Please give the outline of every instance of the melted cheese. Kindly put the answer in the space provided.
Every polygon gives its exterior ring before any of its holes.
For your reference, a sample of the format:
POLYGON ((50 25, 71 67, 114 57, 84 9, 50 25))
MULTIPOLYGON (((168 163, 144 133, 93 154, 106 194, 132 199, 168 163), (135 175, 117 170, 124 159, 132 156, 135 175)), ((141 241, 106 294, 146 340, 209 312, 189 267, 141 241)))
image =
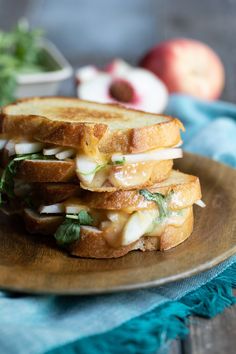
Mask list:
POLYGON ((159 208, 139 211, 130 214, 124 211, 115 211, 90 209, 76 198, 70 198, 66 202, 52 205, 43 206, 39 208, 40 213, 50 214, 61 213, 74 214, 78 213, 82 210, 88 211, 92 216, 94 221, 93 226, 100 230, 107 243, 113 247, 117 247, 126 246, 138 240, 143 236, 151 236, 156 237, 160 236, 168 225, 173 225, 177 227, 183 224, 191 211, 191 207, 186 208, 178 211, 171 211, 167 217, 161 220, 158 219, 159 214, 158 209, 159 208))
POLYGON ((170 225, 175 226, 177 227, 182 225, 188 216, 190 212, 191 208, 186 208, 178 211, 174 211, 170 213, 170 215, 162 220, 161 222, 157 223, 155 223, 154 221, 152 230, 145 235, 148 236, 152 236, 156 237, 161 235, 164 231, 166 227, 166 226, 170 225))
MULTIPOLYGON (((132 154, 122 155, 118 154, 110 155, 105 155, 98 152, 97 148, 93 151, 89 151, 90 155, 78 153, 75 158, 76 167, 76 171, 78 178, 83 184, 85 187, 96 188, 107 187, 126 188, 130 188, 145 184, 151 178, 155 162, 157 161, 181 157, 182 155, 182 150, 178 148, 160 149, 148 151, 141 154, 132 154), (120 160, 123 164, 118 164, 120 160)), ((76 153, 75 149, 70 149, 60 146, 50 146, 48 147, 41 143, 34 141, 28 141, 20 139, 14 139, 8 140, 4 135, 0 141, 0 149, 5 149, 8 156, 12 156, 16 154, 28 154, 40 152, 47 156, 54 156, 59 160, 64 160, 69 158, 73 158, 76 153)))
POLYGON ((176 148, 171 148, 167 149, 161 149, 145 152, 141 154, 133 154, 125 155, 115 154, 111 156, 96 156, 96 157, 77 154, 76 161, 76 170, 78 177, 83 183, 85 186, 93 188, 99 188, 109 186, 120 188, 127 188, 145 184, 150 179, 156 161, 172 159, 182 157, 182 149, 176 148))
POLYGON ((111 184, 113 186, 118 188, 122 187, 126 187, 127 188, 136 186, 143 185, 147 182, 148 182, 152 175, 153 170, 155 166, 155 162, 144 163, 140 162, 141 163, 127 164, 120 166, 114 166, 110 168, 108 176, 108 180, 111 184))

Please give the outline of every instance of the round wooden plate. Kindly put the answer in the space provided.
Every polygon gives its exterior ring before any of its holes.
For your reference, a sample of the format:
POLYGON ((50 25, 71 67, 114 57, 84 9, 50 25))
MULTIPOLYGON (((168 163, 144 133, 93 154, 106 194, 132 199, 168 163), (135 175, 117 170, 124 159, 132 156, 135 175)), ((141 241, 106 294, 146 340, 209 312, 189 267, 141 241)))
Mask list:
POLYGON ((0 287, 4 289, 38 293, 68 294, 85 294, 102 293, 154 286, 185 278, 202 271, 206 270, 219 263, 236 253, 236 171, 223 165, 197 155, 185 154, 184 158, 178 161, 176 167, 187 173, 199 175, 202 187, 203 199, 208 206, 204 209, 195 206, 195 224, 194 231, 190 238, 178 247, 164 253, 158 252, 143 252, 136 251, 118 259, 102 260, 73 258, 57 248, 52 238, 38 235, 33 236, 26 233, 23 226, 19 220, 11 219, 1 215, 0 220, 0 287))

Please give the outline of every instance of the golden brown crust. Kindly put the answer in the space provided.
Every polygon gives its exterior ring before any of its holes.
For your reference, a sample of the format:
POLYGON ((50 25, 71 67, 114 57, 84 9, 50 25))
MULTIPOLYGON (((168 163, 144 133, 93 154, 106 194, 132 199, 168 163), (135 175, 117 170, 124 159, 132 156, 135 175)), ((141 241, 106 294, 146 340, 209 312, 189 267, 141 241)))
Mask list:
POLYGON ((28 183, 38 182, 42 183, 47 182, 70 182, 78 179, 75 174, 75 164, 73 160, 56 161, 50 160, 23 160, 19 165, 16 177, 25 181, 28 183))
POLYGON ((181 139, 180 133, 180 129, 184 129, 182 123, 177 119, 172 119, 162 124, 153 126, 149 126, 142 128, 136 129, 132 131, 132 136, 130 152, 135 153, 141 150, 145 151, 151 149, 155 148, 158 140, 159 147, 166 147, 176 145, 181 139), (175 137, 175 141, 173 141, 173 137, 175 137))
POLYGON ((101 141, 99 147, 100 151, 107 153, 117 152, 130 153, 137 153, 159 148, 170 147, 175 145, 179 143, 181 139, 180 133, 180 129, 184 130, 182 123, 177 119, 166 116, 167 120, 164 122, 149 126, 144 126, 140 128, 135 128, 125 131, 119 131, 111 132, 107 133, 101 141))
POLYGON ((107 126, 103 124, 82 123, 78 123, 58 121, 53 121, 44 117, 31 115, 27 116, 22 115, 12 116, 2 114, 2 133, 14 138, 18 138, 23 137, 29 139, 34 139, 44 143, 53 144, 70 147, 81 148, 84 143, 84 136, 87 135, 93 136, 99 140, 101 139, 107 130, 107 126))
POLYGON ((187 239, 191 234, 193 230, 194 222, 193 208, 191 207, 189 215, 185 222, 180 227, 176 227, 172 225, 169 225, 161 236, 160 241, 160 250, 163 251, 170 249, 177 246, 178 245, 187 239))
MULTIPOLYGON (((178 210, 193 205, 197 200, 201 199, 201 189, 198 177, 182 173, 178 171, 172 170, 168 179, 154 185, 154 186, 145 188, 154 193, 160 193, 164 195, 170 195, 168 203, 170 210, 178 210)), ((118 190, 115 192, 92 192, 80 190, 80 196, 88 207, 95 209, 120 210, 126 210, 129 212, 145 209, 151 209, 156 207, 156 203, 145 199, 139 192, 140 190, 118 190)), ((43 204, 53 204, 62 200, 65 200, 64 196, 68 197, 75 196, 79 193, 78 185, 74 184, 60 183, 62 184, 45 184, 43 183, 36 186, 40 192, 43 204)), ((37 182, 43 178, 45 183, 48 175, 44 173, 41 178, 38 168, 35 168, 35 173, 30 176, 25 173, 25 179, 37 182)), ((56 170, 54 169, 50 169, 50 173, 56 170)), ((41 173, 45 170, 41 168, 41 173)))
POLYGON ((32 196, 33 200, 35 200, 37 204, 41 204, 46 205, 58 203, 72 197, 76 197, 79 195, 81 190, 79 185, 78 184, 66 183, 33 183, 32 186, 33 190, 32 191, 32 196))
POLYGON ((159 161, 154 164, 154 166, 150 179, 146 185, 147 186, 151 186, 156 183, 164 180, 170 176, 173 166, 173 160, 165 160, 163 161, 159 161))
POLYGON ((49 216, 39 217, 39 214, 36 213, 30 209, 24 209, 23 214, 23 216, 26 228, 30 233, 37 233, 47 235, 53 235, 58 227, 63 222, 64 218, 63 216, 49 216))
POLYGON ((20 100, 3 108, 1 116, 1 132, 7 134, 12 137, 25 137, 38 140, 47 143, 73 147, 83 149, 85 144, 84 137, 89 135, 97 139, 98 147, 101 152, 110 153, 118 152, 129 153, 136 153, 145 151, 156 148, 172 146, 176 144, 180 141, 180 129, 183 129, 183 125, 178 119, 174 119, 168 116, 151 114, 145 112, 129 110, 117 105, 107 105, 75 99, 51 97, 49 98, 35 98, 20 100))
MULTIPOLYGON (((173 170, 172 170, 168 179, 164 181, 147 188, 151 193, 159 193, 166 195, 173 191, 174 195, 169 202, 169 208, 172 210, 176 210, 193 205, 195 201, 201 199, 201 192, 200 183, 198 177, 186 174, 173 170)), ((146 200, 137 190, 128 190, 130 191, 120 190, 112 193, 105 192, 103 193, 87 192, 85 195, 85 201, 91 208, 100 209, 118 210, 120 209, 124 210, 126 209, 131 211, 149 208, 153 208, 156 206, 155 202, 146 200)))
MULTIPOLYGON (((52 160, 26 160, 21 162, 17 176, 17 178, 21 178, 29 183, 34 182, 68 182, 73 181, 79 185, 79 181, 74 170, 73 173, 74 164, 73 160, 66 160, 62 161, 52 160)), ((173 160, 164 160, 166 161, 149 162, 136 164, 118 165, 114 165, 112 168, 113 172, 119 172, 123 170, 122 176, 123 175, 125 179, 131 180, 132 175, 137 179, 137 174, 142 175, 142 171, 146 173, 148 179, 141 184, 137 180, 137 184, 125 187, 124 185, 115 187, 108 181, 106 185, 102 187, 87 186, 80 184, 83 189, 95 192, 114 192, 121 189, 124 190, 130 190, 139 188, 143 188, 157 182, 159 182, 165 179, 170 175, 173 164, 173 160)), ((62 186, 58 189, 62 191, 62 186)))

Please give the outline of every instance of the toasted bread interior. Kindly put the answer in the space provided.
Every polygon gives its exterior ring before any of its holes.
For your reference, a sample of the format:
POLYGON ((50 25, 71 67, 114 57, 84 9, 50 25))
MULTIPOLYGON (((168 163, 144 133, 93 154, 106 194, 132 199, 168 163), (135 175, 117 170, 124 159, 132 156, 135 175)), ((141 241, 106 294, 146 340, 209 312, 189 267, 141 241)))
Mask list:
POLYGON ((58 161, 52 160, 23 160, 19 165, 16 177, 25 181, 29 183, 36 182, 70 182, 72 181, 77 182, 77 179, 75 171, 75 165, 73 160, 58 161))

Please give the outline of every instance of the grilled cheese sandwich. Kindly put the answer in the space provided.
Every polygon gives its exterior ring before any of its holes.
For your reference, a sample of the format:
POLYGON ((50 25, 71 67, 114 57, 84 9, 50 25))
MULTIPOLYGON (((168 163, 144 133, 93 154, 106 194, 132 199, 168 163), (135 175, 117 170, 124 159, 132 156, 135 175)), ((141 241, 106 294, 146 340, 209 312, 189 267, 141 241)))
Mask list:
POLYGON ((171 117, 130 110, 113 105, 107 105, 67 98, 52 97, 48 98, 31 98, 18 101, 3 108, 1 114, 1 126, 0 149, 2 172, 0 198, 10 205, 17 205, 16 212, 23 216, 28 232, 54 235, 57 244, 67 249, 69 253, 81 257, 104 258, 120 257, 133 250, 165 250, 173 247, 184 241, 191 234, 193 226, 193 203, 204 207, 201 197, 201 191, 198 178, 172 169, 174 159, 182 157, 180 129, 185 130, 179 120, 171 117))
MULTIPOLYGON (((148 190, 122 191, 111 193, 101 193, 105 198, 98 200, 99 193, 86 192, 76 197, 72 195, 65 200, 52 204, 38 206, 34 213, 35 222, 38 220, 36 232, 39 232, 39 222, 50 217, 54 223, 53 217, 57 218, 61 216, 61 222, 68 215, 76 215, 85 210, 91 217, 93 221, 89 227, 90 233, 98 234, 115 252, 121 247, 125 253, 125 247, 129 247, 135 243, 147 237, 161 238, 170 227, 174 227, 180 231, 182 226, 192 217, 192 208, 195 203, 199 204, 199 200, 201 200, 201 192, 198 178, 193 176, 176 171, 172 171, 170 177, 165 181, 157 184, 148 190), (133 200, 131 208, 127 202, 128 196, 133 200), (158 197, 155 202, 149 199, 149 194, 154 197, 158 197), (109 201, 106 199, 109 195, 109 201)), ((26 220, 32 219, 32 211, 25 209, 26 220)), ((81 231, 86 230, 87 226, 81 226, 81 231)), ((31 224, 30 231, 34 232, 31 224)), ((55 190, 56 196, 59 190, 55 190)), ((163 245, 162 250, 167 249, 163 245)), ((45 229, 45 223, 42 227, 45 229)), ((90 256, 93 256, 90 250, 90 256)))

